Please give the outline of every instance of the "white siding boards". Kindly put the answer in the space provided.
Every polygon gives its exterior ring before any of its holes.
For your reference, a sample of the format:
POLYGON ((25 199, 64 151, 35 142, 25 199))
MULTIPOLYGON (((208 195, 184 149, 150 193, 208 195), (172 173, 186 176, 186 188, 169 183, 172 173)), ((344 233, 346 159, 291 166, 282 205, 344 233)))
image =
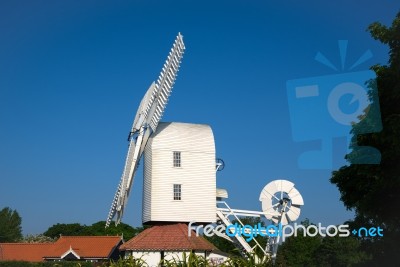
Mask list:
POLYGON ((174 123, 160 123, 156 131, 149 140, 145 150, 144 163, 143 223, 160 222, 197 222, 202 223, 215 222, 216 216, 216 184, 215 151, 214 137, 210 126, 200 124, 174 123))

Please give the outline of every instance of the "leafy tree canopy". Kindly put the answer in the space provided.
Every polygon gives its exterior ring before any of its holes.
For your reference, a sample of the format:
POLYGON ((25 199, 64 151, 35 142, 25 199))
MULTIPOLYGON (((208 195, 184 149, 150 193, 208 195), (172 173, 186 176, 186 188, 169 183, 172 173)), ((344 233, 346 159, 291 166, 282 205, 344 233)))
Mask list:
MULTIPOLYGON (((361 242, 356 238, 352 236, 347 237, 331 236, 323 237, 319 235, 313 236, 304 236, 302 229, 298 229, 297 236, 290 236, 279 246, 276 261, 276 266, 286 267, 287 266, 297 266, 312 267, 317 266, 332 267, 351 266, 362 263, 368 258, 365 252, 362 251, 361 242)), ((312 223, 307 219, 300 223, 306 227, 312 223)))
POLYGON ((54 239, 49 237, 42 234, 29 234, 25 236, 24 237, 22 241, 24 243, 50 243, 54 242, 54 239))
POLYGON ((4 207, 0 212, 0 242, 17 242, 22 239, 22 231, 21 224, 22 220, 17 211, 15 210, 10 209, 9 207, 4 207))
MULTIPOLYGON (((358 151, 354 149, 357 145, 374 147, 381 152, 381 163, 376 165, 360 164, 351 164, 333 172, 331 182, 337 186, 341 194, 341 199, 347 208, 355 211, 356 215, 353 223, 360 226, 379 226, 384 229, 384 238, 369 238, 363 240, 363 245, 374 257, 373 261, 368 263, 368 266, 382 265, 389 266, 399 266, 400 262, 399 258, 400 248, 397 243, 400 238, 400 214, 395 207, 400 203, 400 104, 400 11, 389 27, 377 22, 371 24, 368 29, 373 38, 388 46, 390 59, 387 65, 376 65, 372 67, 376 74, 376 81, 373 81, 369 94, 374 106, 379 107, 382 121, 382 132, 359 135, 359 127, 366 127, 360 123, 354 125, 352 130, 353 136, 352 152, 346 156, 351 163, 354 158, 360 156, 358 151)), ((375 122, 369 121, 369 125, 375 122)))
POLYGON ((44 235, 51 238, 59 238, 60 235, 71 236, 88 236, 123 235, 124 240, 128 240, 140 233, 145 228, 141 227, 135 228, 125 223, 121 223, 117 226, 113 225, 113 224, 106 228, 105 227, 105 221, 100 221, 88 226, 77 223, 67 224, 62 224, 58 223, 48 228, 43 234, 44 235))

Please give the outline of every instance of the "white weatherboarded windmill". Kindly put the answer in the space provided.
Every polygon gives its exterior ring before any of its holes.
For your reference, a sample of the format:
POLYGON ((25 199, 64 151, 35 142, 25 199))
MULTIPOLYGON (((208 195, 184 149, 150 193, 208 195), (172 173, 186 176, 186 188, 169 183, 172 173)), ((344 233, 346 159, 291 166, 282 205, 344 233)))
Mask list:
MULTIPOLYGON (((300 206, 304 204, 302 197, 291 182, 284 180, 277 180, 269 183, 261 192, 260 199, 264 211, 235 210, 230 208, 224 200, 228 197, 227 190, 216 188, 216 172, 223 169, 224 165, 222 160, 216 160, 214 137, 210 126, 201 124, 179 123, 175 122, 167 123, 159 123, 162 116, 176 78, 185 48, 182 36, 179 32, 157 81, 152 83, 141 102, 137 112, 128 138, 129 144, 128 152, 122 176, 107 219, 106 226, 116 217, 115 224, 120 222, 132 187, 133 181, 140 159, 144 156, 144 170, 142 223, 159 226, 164 224, 177 223, 180 227, 194 221, 199 224, 210 223, 222 224, 226 226, 232 225, 231 221, 232 217, 242 224, 239 217, 244 216, 265 216, 275 224, 286 224, 294 221, 300 216, 300 206)), ((257 245, 265 255, 275 257, 279 238, 271 238, 267 248, 262 248, 256 241, 256 246, 251 247, 242 236, 238 234, 233 237, 226 235, 222 236, 233 242, 244 252, 252 253, 257 245)), ((164 230, 153 230, 160 232, 164 230)))
POLYGON ((207 125, 171 122, 173 123, 161 123, 145 148, 144 163, 143 219, 143 223, 162 222, 194 222, 211 223, 216 221, 216 185, 215 152, 214 138, 211 128, 207 125))

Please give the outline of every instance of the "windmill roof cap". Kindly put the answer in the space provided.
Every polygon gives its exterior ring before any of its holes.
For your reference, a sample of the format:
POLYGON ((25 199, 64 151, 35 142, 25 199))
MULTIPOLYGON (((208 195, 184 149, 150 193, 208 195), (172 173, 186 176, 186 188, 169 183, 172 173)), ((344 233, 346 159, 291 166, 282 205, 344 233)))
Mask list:
POLYGON ((161 122, 158 126, 156 131, 152 137, 150 141, 152 149, 161 149, 181 151, 185 151, 215 153, 215 149, 214 138, 212 130, 210 126, 206 124, 199 124, 175 122, 161 122))

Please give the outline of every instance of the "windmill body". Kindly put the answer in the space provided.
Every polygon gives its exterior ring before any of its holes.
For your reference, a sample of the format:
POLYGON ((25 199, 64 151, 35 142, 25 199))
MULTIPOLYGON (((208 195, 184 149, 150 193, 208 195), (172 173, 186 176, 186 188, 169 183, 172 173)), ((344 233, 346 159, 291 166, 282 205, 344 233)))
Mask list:
POLYGON ((143 208, 142 219, 143 223, 150 224, 160 222, 187 222, 212 223, 216 221, 216 173, 214 136, 209 125, 171 122, 173 123, 160 123, 156 131, 149 140, 144 153, 144 171, 143 208))

